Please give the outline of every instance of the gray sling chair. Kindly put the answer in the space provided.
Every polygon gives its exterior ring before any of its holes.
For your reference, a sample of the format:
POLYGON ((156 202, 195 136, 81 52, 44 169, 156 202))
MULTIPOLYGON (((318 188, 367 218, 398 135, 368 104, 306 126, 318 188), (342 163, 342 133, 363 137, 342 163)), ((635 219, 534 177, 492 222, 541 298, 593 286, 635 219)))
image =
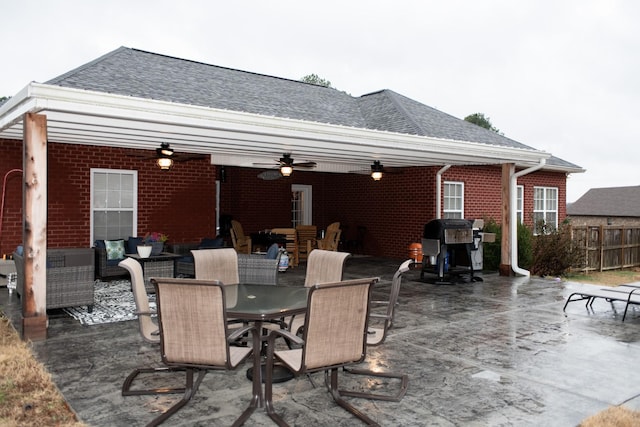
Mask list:
POLYGON ((289 426, 282 417, 276 413, 273 403, 273 377, 274 361, 278 360, 285 365, 296 375, 321 371, 325 371, 329 391, 337 404, 351 413, 368 425, 378 426, 376 422, 344 400, 338 387, 338 374, 341 367, 362 362, 366 356, 366 340, 369 312, 369 305, 372 286, 379 278, 366 278, 338 282, 317 284, 311 287, 308 295, 305 326, 300 337, 287 330, 274 330, 268 335, 267 354, 267 363, 265 379, 265 407, 269 416, 280 426, 289 426), (275 340, 281 336, 291 341, 301 348, 277 350, 275 340))
MULTIPOLYGON (((162 362, 171 368, 183 369, 186 373, 185 395, 165 412, 150 422, 147 426, 157 426, 165 421, 190 401, 197 391, 204 377, 209 370, 233 370, 252 353, 252 347, 241 347, 229 345, 239 337, 255 330, 253 325, 231 330, 227 327, 226 316, 226 293, 228 288, 218 281, 211 281, 192 279, 155 278, 151 280, 156 290, 162 362), (197 372, 197 377, 194 382, 194 376, 197 372)), ((259 382, 254 381, 251 403, 234 423, 234 426, 242 425, 254 411, 261 391, 259 382)))
MULTIPOLYGON (((403 274, 407 272, 414 261, 410 259, 403 262, 395 273, 393 277, 388 301, 371 301, 372 307, 376 305, 386 305, 386 313, 370 313, 368 333, 367 336, 367 346, 377 346, 381 344, 385 341, 388 331, 393 325, 395 318, 395 308, 396 306, 403 274)), ((406 393, 408 386, 408 374, 389 372, 380 372, 367 369, 345 367, 345 371, 357 375, 364 375, 373 377, 399 379, 400 381, 400 387, 397 393, 393 395, 368 393, 348 390, 340 390, 340 393, 345 396, 356 397, 388 401, 400 401, 406 393)))
MULTIPOLYGON (((156 313, 150 309, 148 297, 145 286, 142 267, 139 262, 132 258, 126 258, 117 265, 127 270, 130 274, 131 285, 136 307, 136 314, 138 318, 140 334, 145 341, 150 343, 159 344, 160 340, 158 325, 154 322, 152 318, 156 313)), ((128 375, 123 384, 122 391, 122 396, 158 394, 184 393, 185 388, 171 388, 161 387, 149 389, 131 389, 134 380, 141 374, 169 372, 176 370, 162 366, 160 367, 152 367, 136 368, 128 375)))

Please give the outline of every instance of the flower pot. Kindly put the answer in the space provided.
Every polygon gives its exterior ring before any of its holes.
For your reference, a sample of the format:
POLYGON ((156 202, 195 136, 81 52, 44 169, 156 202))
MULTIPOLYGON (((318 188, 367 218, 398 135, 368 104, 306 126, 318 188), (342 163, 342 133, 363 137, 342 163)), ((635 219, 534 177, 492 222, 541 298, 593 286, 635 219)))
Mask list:
POLYGON ((137 247, 137 252, 140 257, 145 258, 149 257, 151 254, 152 250, 152 246, 140 245, 138 246, 137 247))
POLYGON ((163 250, 164 246, 164 242, 152 242, 150 243, 152 248, 151 255, 159 255, 163 250))

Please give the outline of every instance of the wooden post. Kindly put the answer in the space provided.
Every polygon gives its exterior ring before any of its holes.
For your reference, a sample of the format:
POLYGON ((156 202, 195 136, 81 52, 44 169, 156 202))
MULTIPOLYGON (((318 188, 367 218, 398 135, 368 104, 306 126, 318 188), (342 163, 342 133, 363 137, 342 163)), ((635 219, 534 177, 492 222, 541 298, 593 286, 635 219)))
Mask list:
POLYGON ((24 115, 23 126, 23 167, 24 173, 23 204, 24 286, 24 292, 21 296, 22 304, 22 338, 26 340, 46 340, 47 330, 46 299, 46 260, 47 238, 47 125, 46 116, 28 113, 24 115))
POLYGON ((514 276, 512 268, 511 261, 512 250, 511 243, 511 197, 516 197, 510 193, 510 178, 515 172, 515 164, 503 164, 502 167, 501 188, 502 198, 501 240, 501 254, 499 272, 500 276, 514 276))

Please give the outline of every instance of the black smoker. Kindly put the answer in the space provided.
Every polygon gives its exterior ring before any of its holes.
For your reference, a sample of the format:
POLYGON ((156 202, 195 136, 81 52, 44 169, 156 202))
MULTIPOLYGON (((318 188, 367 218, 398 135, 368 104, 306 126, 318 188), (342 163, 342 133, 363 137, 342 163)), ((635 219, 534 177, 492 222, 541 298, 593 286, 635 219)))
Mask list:
MULTIPOLYGON (((445 274, 451 275, 452 269, 461 266, 465 266, 464 272, 470 271, 471 281, 482 281, 481 277, 474 277, 473 263, 471 257, 471 251, 477 249, 478 236, 473 236, 476 232, 473 228, 474 221, 466 219, 435 219, 425 224, 422 241, 423 265, 420 278, 424 278, 424 272, 435 272, 438 277, 437 283, 451 283, 444 280, 445 274), (424 257, 436 257, 436 265, 430 265, 424 257)), ((454 272, 460 273, 460 269, 454 272)))

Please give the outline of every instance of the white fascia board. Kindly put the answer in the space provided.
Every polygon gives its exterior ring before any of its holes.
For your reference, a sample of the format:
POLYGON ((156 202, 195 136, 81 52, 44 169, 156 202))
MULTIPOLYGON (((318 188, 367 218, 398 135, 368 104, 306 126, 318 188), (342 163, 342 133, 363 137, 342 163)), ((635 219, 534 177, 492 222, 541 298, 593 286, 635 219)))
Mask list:
MULTIPOLYGON (((304 158, 305 145, 310 145, 313 151, 337 151, 354 152, 367 151, 381 157, 402 154, 403 156, 414 157, 419 165, 421 159, 434 161, 434 157, 451 158, 463 163, 492 164, 511 162, 518 164, 534 164, 551 156, 547 152, 464 141, 457 141, 313 122, 197 106, 61 87, 36 83, 31 83, 14 99, 9 100, 8 104, 25 103, 21 108, 17 108, 6 118, 0 115, 0 130, 21 120, 23 112, 51 112, 52 118, 58 112, 84 116, 86 121, 98 127, 110 122, 126 121, 131 134, 150 126, 156 128, 164 126, 200 130, 213 140, 242 141, 268 145, 266 152, 272 152, 276 144, 281 152, 288 147, 292 147, 304 158)), ((201 144, 203 148, 211 146, 210 140, 201 144)), ((12 106, 3 105, 0 114, 12 106)), ((130 148, 142 148, 138 142, 130 148)), ((157 143, 152 141, 148 148, 157 143)))

